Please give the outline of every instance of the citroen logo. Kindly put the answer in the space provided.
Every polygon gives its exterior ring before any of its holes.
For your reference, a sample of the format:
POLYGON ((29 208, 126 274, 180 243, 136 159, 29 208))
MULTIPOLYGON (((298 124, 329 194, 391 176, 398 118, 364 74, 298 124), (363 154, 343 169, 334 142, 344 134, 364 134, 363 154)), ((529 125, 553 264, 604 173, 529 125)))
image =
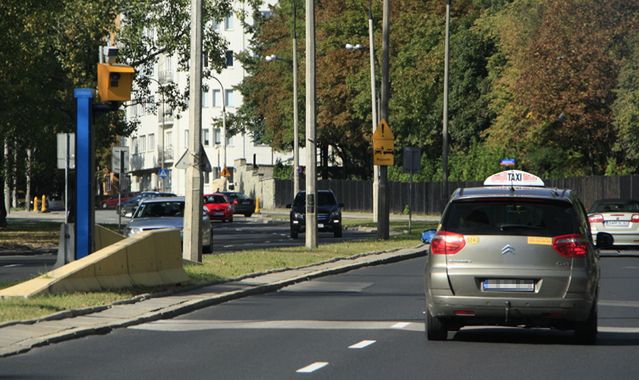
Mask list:
POLYGON ((516 251, 514 247, 513 247, 509 244, 508 244, 502 248, 501 251, 501 255, 514 255, 516 251))

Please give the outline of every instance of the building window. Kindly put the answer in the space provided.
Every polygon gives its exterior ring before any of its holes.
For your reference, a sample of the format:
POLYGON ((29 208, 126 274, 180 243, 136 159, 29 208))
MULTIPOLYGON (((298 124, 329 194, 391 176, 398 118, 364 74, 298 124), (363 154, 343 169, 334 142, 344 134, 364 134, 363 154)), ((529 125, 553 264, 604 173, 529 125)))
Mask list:
POLYGON ((210 131, 207 127, 206 129, 203 129, 203 145, 205 146, 209 146, 210 140, 209 142, 209 137, 210 131))
POLYGON ((232 13, 224 18, 224 24, 225 30, 229 30, 233 29, 234 25, 234 17, 232 13))
POLYGON ((155 150, 155 138, 154 134, 149 134, 147 138, 147 150, 151 152, 155 150))
POLYGON ((221 92, 220 90, 213 90, 213 94, 212 98, 213 102, 213 107, 218 107, 218 108, 222 107, 222 103, 221 92))
POLYGON ((202 90, 202 99, 201 97, 202 107, 204 108, 208 108, 209 104, 209 100, 208 97, 209 93, 208 88, 203 87, 202 90))
POLYGON ((227 50, 226 53, 225 58, 226 56, 226 67, 233 67, 233 61, 234 59, 232 50, 227 50))
POLYGON ((138 142, 136 137, 133 137, 131 141, 132 141, 133 154, 138 154, 138 142))
POLYGON ((214 140, 216 145, 219 145, 221 142, 221 129, 219 128, 215 128, 214 131, 214 140))
POLYGON ((268 19, 269 18, 272 16, 272 12, 269 10, 263 10, 259 12, 261 13, 261 15, 264 19, 268 19))
POLYGON ((146 150, 146 136, 144 135, 139 137, 138 142, 139 145, 138 150, 140 152, 145 152, 146 150))
POLYGON ((225 93, 225 102, 227 107, 235 107, 234 90, 226 90, 225 93))

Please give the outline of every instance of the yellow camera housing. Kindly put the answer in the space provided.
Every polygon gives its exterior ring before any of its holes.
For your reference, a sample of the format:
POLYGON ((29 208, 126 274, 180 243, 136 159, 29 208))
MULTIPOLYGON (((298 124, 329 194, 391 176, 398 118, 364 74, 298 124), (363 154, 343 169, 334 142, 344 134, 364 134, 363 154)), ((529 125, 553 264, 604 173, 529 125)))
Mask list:
POLYGON ((100 102, 119 101, 127 101, 131 99, 132 83, 135 72, 134 68, 126 65, 102 64, 98 64, 98 95, 100 102))

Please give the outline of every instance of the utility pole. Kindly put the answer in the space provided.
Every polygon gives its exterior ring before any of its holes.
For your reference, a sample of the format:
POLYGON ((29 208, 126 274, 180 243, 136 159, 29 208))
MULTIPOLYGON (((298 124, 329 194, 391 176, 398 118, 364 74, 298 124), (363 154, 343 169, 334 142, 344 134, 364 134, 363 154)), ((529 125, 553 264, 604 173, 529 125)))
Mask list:
POLYGON ((298 115, 298 88, 297 81, 298 77, 297 54, 297 50, 296 13, 296 0, 293 0, 292 4, 293 6, 292 46, 293 52, 292 56, 293 74, 293 108, 294 118, 293 122, 294 136, 294 150, 293 175, 294 179, 293 184, 293 196, 295 196, 300 189, 299 156, 299 138, 298 115))
POLYGON ((201 95, 202 73, 202 0, 191 0, 191 42, 190 59, 189 126, 190 130, 187 155, 190 155, 189 165, 186 170, 186 190, 183 240, 183 258, 190 261, 197 262, 202 262, 202 238, 201 231, 202 207, 202 184, 200 164, 201 126, 201 95))
POLYGON ((307 169, 306 174, 306 214, 305 241, 307 249, 313 249, 317 248, 316 187, 316 139, 315 135, 316 129, 316 109, 315 44, 315 25, 314 0, 306 0, 306 8, 305 12, 306 20, 306 85, 306 162, 307 169))
MULTIPOLYGON (((374 33, 373 26, 374 23, 372 11, 372 0, 369 0, 368 18, 369 28, 369 53, 371 77, 370 79, 371 85, 371 98, 372 120, 372 132, 374 133, 377 126, 378 120, 376 103, 377 99, 376 90, 374 42, 374 33)), ((379 165, 373 165, 373 222, 378 222, 379 218, 378 202, 379 190, 379 165)))
MULTIPOLYGON (((390 0, 383 0, 382 40, 382 72, 381 95, 381 106, 380 113, 381 119, 388 121, 389 111, 390 84, 389 71, 389 54, 390 16, 390 0)), ((377 238, 381 240, 389 240, 389 209, 388 200, 389 198, 387 180, 387 166, 379 166, 379 176, 378 207, 377 238)))
POLYGON ((445 32, 445 55, 444 78, 444 92, 443 107, 442 150, 443 179, 444 191, 444 205, 449 197, 448 168, 448 103, 449 91, 448 87, 449 73, 449 42, 450 12, 451 0, 447 0, 446 5, 445 32))

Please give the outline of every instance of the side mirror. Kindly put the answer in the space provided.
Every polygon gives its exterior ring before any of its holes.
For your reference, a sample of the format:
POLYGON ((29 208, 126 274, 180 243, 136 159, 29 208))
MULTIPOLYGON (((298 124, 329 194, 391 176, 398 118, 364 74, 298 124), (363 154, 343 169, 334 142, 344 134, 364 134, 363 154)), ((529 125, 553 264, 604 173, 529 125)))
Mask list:
POLYGON ((599 232, 596 236, 596 247, 605 249, 612 248, 614 244, 614 238, 611 234, 603 232, 599 232))
POLYGON ((422 242, 426 244, 430 244, 437 231, 434 229, 430 229, 423 231, 421 237, 422 242))
POLYGON ((291 204, 286 204, 286 208, 291 208, 291 204))

